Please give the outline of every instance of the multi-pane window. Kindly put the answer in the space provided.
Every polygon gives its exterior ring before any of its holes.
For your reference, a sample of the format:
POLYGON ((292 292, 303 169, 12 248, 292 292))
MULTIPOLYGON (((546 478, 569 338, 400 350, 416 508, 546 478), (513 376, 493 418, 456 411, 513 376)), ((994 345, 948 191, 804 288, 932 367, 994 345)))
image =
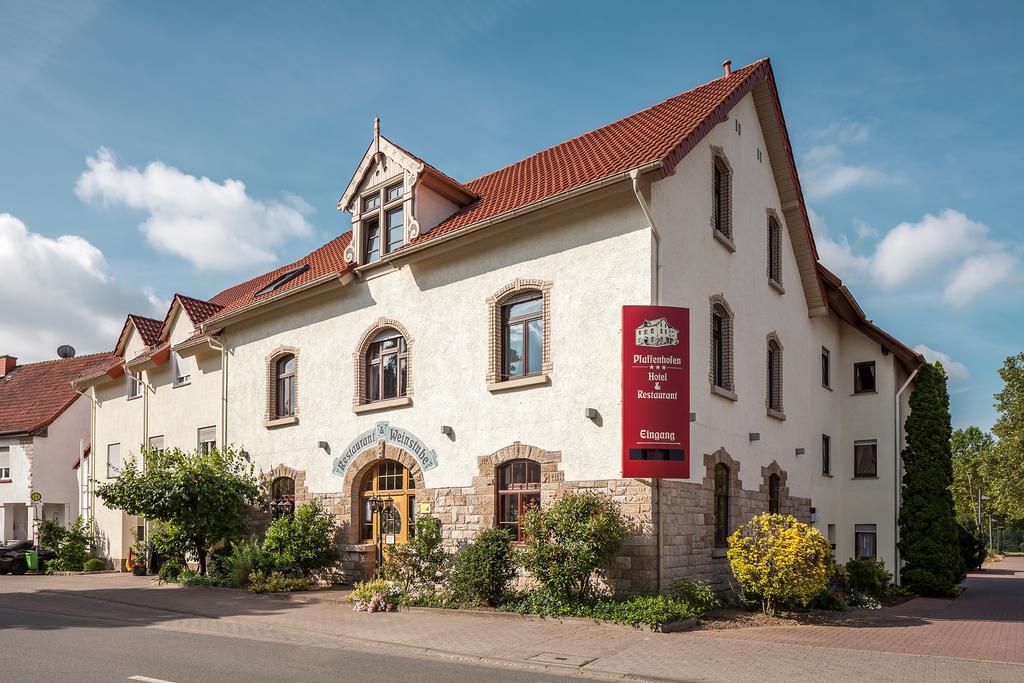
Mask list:
POLYGON ((369 402, 397 398, 407 394, 408 361, 408 350, 405 338, 394 329, 388 329, 379 333, 370 343, 365 358, 365 400, 369 402))
POLYGON ((875 361, 856 363, 854 366, 854 394, 867 393, 874 393, 876 390, 876 384, 875 361))
POLYGON ((767 274, 769 279, 778 285, 782 285, 782 231, 777 219, 773 216, 769 216, 767 228, 767 274))
POLYGON ((822 346, 821 353, 821 382, 823 387, 830 388, 831 386, 830 373, 830 350, 822 346))
POLYGON ((767 346, 766 398, 767 406, 771 411, 783 412, 782 387, 782 374, 783 370, 782 363, 782 350, 780 344, 774 339, 769 339, 767 346))
POLYGON ((216 449, 216 427, 214 426, 199 428, 197 433, 198 449, 201 454, 208 454, 216 449))
POLYGON ((778 514, 780 510, 780 491, 781 479, 778 474, 771 474, 768 480, 768 512, 772 514, 778 514))
POLYGON ((362 220, 364 245, 364 263, 371 263, 401 247, 405 241, 405 217, 403 205, 406 190, 401 182, 377 190, 362 198, 362 220))
POLYGON ((714 543, 716 547, 725 547, 728 543, 728 539, 730 527, 729 502, 729 469, 726 465, 719 463, 714 467, 714 543))
POLYGON ((523 518, 529 506, 540 506, 540 466, 537 462, 525 460, 515 460, 507 463, 498 468, 497 475, 498 510, 497 519, 499 526, 508 530, 515 541, 524 541, 522 525, 523 518))
POLYGON ((176 352, 172 352, 172 362, 174 377, 174 385, 178 385, 189 384, 191 377, 191 359, 187 357, 182 357, 176 352))
POLYGON ((361 489, 362 505, 360 511, 360 536, 363 541, 378 540, 380 534, 395 536, 396 540, 411 537, 416 508, 415 497, 416 486, 413 474, 399 462, 391 460, 383 460, 377 465, 371 467, 362 483, 361 489), (373 511, 370 498, 378 497, 386 501, 386 508, 378 512, 373 511))
POLYGON ((107 449, 106 474, 107 478, 113 478, 118 476, 121 468, 121 464, 120 443, 114 443, 108 444, 107 449))
POLYGON ((289 417, 295 415, 295 395, 296 359, 294 355, 288 354, 278 359, 275 364, 275 392, 274 417, 278 418, 289 417))
POLYGON ((141 380, 141 370, 137 372, 126 370, 126 375, 127 397, 130 399, 141 397, 143 392, 143 384, 141 380))
POLYGON ((869 441, 856 441, 854 445, 854 477, 877 477, 877 443, 874 439, 869 441))
POLYGON ((274 478, 271 487, 271 496, 270 508, 272 516, 276 518, 293 514, 295 506, 295 482, 293 478, 285 476, 274 478))
POLYGON ((876 536, 876 524, 855 524, 855 555, 856 559, 875 559, 877 555, 876 536))
POLYGON ((502 330, 503 334, 502 353, 502 380, 539 374, 542 370, 544 355, 544 299, 542 293, 533 291, 522 294, 505 303, 502 308, 502 330))
POLYGON ((821 442, 821 458, 822 474, 831 476, 831 464, 830 441, 830 437, 823 434, 821 442))
POLYGON ((0 480, 10 480, 10 449, 8 446, 0 447, 0 480))
POLYGON ((712 198, 713 203, 712 222, 715 230, 731 240, 733 235, 731 220, 731 171, 723 158, 716 154, 713 161, 712 183, 713 187, 712 198))

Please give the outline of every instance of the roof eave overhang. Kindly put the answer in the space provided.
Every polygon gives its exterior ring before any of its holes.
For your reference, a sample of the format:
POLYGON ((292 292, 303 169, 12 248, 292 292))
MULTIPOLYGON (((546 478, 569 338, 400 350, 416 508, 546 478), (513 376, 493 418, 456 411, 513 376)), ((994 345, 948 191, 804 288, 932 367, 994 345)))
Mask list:
POLYGON ((87 374, 72 381, 71 384, 74 389, 78 390, 82 390, 106 384, 119 378, 124 375, 124 369, 123 365, 119 363, 113 367, 87 374))
POLYGON ((206 350, 212 353, 216 350, 210 344, 211 336, 207 334, 203 334, 202 336, 186 340, 178 344, 171 347, 174 352, 183 357, 190 357, 202 355, 206 350))

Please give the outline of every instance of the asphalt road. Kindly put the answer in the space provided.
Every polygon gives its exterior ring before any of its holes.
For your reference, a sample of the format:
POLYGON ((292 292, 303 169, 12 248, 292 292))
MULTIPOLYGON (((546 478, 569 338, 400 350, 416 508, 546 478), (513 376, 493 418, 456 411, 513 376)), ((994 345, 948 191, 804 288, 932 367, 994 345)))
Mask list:
POLYGON ((4 606, 0 596, 0 652, 5 653, 0 678, 7 683, 32 682, 142 681, 151 683, 291 681, 487 681, 491 683, 561 680, 554 676, 523 670, 488 667, 468 661, 430 657, 395 656, 381 648, 377 651, 359 650, 343 644, 279 642, 263 638, 222 636, 156 627, 123 625, 112 631, 106 618, 92 618, 55 613, 40 609, 12 609, 4 606))

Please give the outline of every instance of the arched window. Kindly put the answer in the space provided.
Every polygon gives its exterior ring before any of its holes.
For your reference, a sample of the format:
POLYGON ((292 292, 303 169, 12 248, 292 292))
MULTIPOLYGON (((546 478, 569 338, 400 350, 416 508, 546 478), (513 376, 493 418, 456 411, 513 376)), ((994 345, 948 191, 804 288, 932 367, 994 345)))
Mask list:
POLYGON ((498 508, 497 521, 499 526, 509 530, 513 539, 517 541, 523 541, 522 521, 526 511, 531 506, 540 506, 540 464, 530 460, 514 460, 500 466, 497 470, 497 502, 498 508))
POLYGON ((726 465, 719 463, 714 467, 714 543, 716 547, 725 547, 728 543, 728 538, 730 530, 729 508, 730 504, 729 495, 729 469, 726 465))
POLYGON ((293 354, 287 354, 278 358, 275 364, 275 394, 274 417, 278 418, 294 416, 295 412, 295 381, 296 359, 293 354))
POLYGON ((733 364, 733 314, 727 303, 719 294, 711 298, 710 341, 710 372, 709 377, 711 385, 729 392, 735 392, 733 364))
POLYGON ((272 515, 275 519, 282 516, 294 514, 295 504, 295 482, 291 477, 283 476, 273 479, 271 486, 271 502, 270 506, 272 515))
POLYGON ((779 414, 783 413, 783 377, 782 346, 774 336, 770 336, 767 343, 766 362, 766 402, 768 410, 779 414))
POLYGON ((732 170, 724 156, 716 150, 713 155, 712 182, 712 225, 715 232, 725 237, 731 242, 733 238, 732 220, 732 170))
POLYGON ((770 281, 781 288, 782 282, 782 231, 779 223, 774 215, 769 214, 767 225, 767 275, 770 281))
POLYGON ((502 379, 506 380, 520 377, 541 374, 544 362, 544 297, 541 291, 528 291, 514 297, 503 304, 501 309, 502 323, 502 379))
POLYGON ((371 340, 365 355, 365 385, 364 396, 365 402, 393 399, 407 395, 408 363, 408 349, 405 337, 397 330, 389 328, 381 331, 371 340))
POLYGON ((768 512, 772 514, 779 514, 780 506, 780 485, 781 481, 778 474, 771 474, 768 479, 768 512))

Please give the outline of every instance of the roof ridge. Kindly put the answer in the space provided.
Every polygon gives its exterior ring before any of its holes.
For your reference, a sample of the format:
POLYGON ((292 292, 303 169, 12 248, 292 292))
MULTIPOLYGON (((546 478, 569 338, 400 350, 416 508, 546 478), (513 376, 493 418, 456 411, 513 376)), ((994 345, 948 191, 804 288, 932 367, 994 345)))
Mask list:
POLYGON ((67 358, 59 358, 42 360, 19 364, 15 366, 15 370, 19 370, 28 367, 59 363, 65 361, 71 361, 96 358, 102 356, 112 356, 112 352, 95 352, 90 354, 78 355, 67 358))

